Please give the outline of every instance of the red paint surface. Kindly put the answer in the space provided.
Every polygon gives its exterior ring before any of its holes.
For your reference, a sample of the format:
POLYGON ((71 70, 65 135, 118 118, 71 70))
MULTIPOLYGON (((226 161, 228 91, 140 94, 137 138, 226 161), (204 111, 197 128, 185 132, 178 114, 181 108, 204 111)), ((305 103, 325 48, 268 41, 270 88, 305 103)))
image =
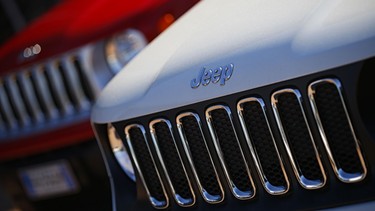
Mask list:
POLYGON ((0 75, 5 75, 14 68, 35 62, 51 56, 99 39, 107 37, 115 32, 129 27, 136 28, 142 31, 150 41, 161 32, 157 28, 157 21, 166 13, 171 13, 178 17, 195 4, 197 0, 182 1, 176 0, 71 0, 66 0, 52 9, 48 13, 39 18, 21 32, 6 43, 0 49, 0 63, 2 67, 0 70, 0 75), (26 59, 22 57, 23 50, 38 43, 42 48, 41 53, 33 57, 26 59))
POLYGON ((0 160, 12 159, 17 158, 23 157, 41 152, 46 152, 52 150, 87 141, 93 141, 94 135, 89 121, 85 121, 58 130, 54 130, 41 134, 37 134, 24 138, 16 140, 11 140, 7 142, 0 145, 0 160))

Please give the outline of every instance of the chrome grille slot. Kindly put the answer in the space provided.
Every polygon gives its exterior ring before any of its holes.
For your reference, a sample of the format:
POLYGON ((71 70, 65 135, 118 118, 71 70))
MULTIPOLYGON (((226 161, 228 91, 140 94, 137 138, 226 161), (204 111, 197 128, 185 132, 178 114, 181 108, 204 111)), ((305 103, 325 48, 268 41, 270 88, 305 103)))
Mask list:
POLYGON ((187 156, 200 190, 203 198, 206 202, 211 203, 221 203, 224 199, 224 192, 219 178, 214 164, 208 148, 206 142, 204 135, 201 128, 201 123, 200 119, 198 115, 194 113, 186 112, 178 115, 176 119, 177 125, 182 142, 187 156))
POLYGON ((58 109, 62 115, 67 115, 72 113, 73 111, 73 106, 70 101, 64 83, 63 78, 60 71, 59 72, 59 67, 61 63, 59 61, 55 61, 50 63, 45 66, 46 69, 45 74, 46 72, 47 81, 52 92, 52 96, 56 105, 58 109))
POLYGON ((233 125, 230 109, 227 106, 218 105, 209 107, 206 111, 206 118, 212 138, 213 138, 214 144, 221 163, 231 191, 236 198, 243 200, 254 198, 256 190, 248 167, 233 125))
POLYGON ((326 181, 326 176, 317 150, 308 124, 306 118, 301 101, 302 101, 301 95, 297 89, 282 89, 272 94, 272 106, 282 138, 296 176, 300 184, 307 189, 315 189, 323 187, 326 181))
POLYGON ((195 201, 195 196, 188 176, 187 175, 184 165, 183 165, 181 157, 177 148, 173 134, 171 125, 169 121, 164 119, 157 119, 150 122, 150 131, 157 154, 168 182, 171 188, 174 197, 177 203, 181 206, 185 207, 194 205, 195 201))
POLYGON ((265 105, 262 99, 253 97, 254 98, 247 98, 240 101, 237 106, 238 113, 247 142, 254 160, 263 185, 267 192, 274 195, 278 195, 286 193, 289 189, 289 182, 281 159, 271 130, 265 112, 265 105))
POLYGON ((73 91, 75 91, 72 86, 73 82, 72 80, 74 80, 71 76, 69 69, 66 66, 66 62, 63 63, 62 61, 57 61, 56 63, 56 67, 58 71, 61 78, 61 82, 64 88, 63 91, 65 91, 66 95, 67 98, 69 102, 73 107, 74 108, 78 110, 80 106, 75 92, 73 91))
POLYGON ((77 69, 75 64, 77 61, 77 65, 79 65, 79 61, 74 58, 76 57, 74 57, 68 56, 70 57, 65 57, 62 61, 63 66, 64 64, 65 70, 64 74, 67 79, 68 84, 68 88, 71 90, 74 103, 78 110, 81 109, 85 109, 89 108, 90 104, 90 103, 84 92, 84 84, 81 84, 80 75, 79 71, 83 71, 77 69))
MULTIPOLYGON (((0 107, 0 132, 1 132, 5 131, 6 127, 6 121, 4 113, 0 107)), ((1 102, 0 105, 1 107, 1 102)))
POLYGON ((92 85, 90 76, 85 72, 83 67, 80 61, 80 57, 76 56, 70 57, 72 64, 77 72, 78 80, 82 90, 82 94, 84 95, 87 100, 91 102, 95 100, 95 97, 96 95, 92 85))
POLYGON ((163 184, 151 153, 146 137, 144 127, 140 125, 133 124, 125 127, 125 132, 127 143, 130 149, 130 153, 135 164, 135 166, 139 174, 141 182, 142 182, 145 188, 151 203, 155 208, 165 208, 169 206, 169 201, 163 184))
POLYGON ((34 124, 42 122, 44 118, 44 116, 39 105, 37 98, 35 94, 35 90, 32 83, 31 84, 30 73, 29 71, 22 71, 18 76, 18 80, 17 80, 20 90, 22 97, 24 100, 26 108, 34 124))
POLYGON ((14 116, 13 109, 12 111, 12 106, 9 101, 5 87, 4 81, 0 81, 0 105, 1 115, 4 122, 4 128, 10 130, 15 129, 17 126, 17 122, 14 116))
POLYGON ((5 91, 8 97, 9 102, 13 112, 14 117, 17 123, 18 127, 23 127, 29 124, 30 124, 30 120, 29 115, 28 115, 22 98, 21 97, 20 91, 17 84, 17 80, 15 75, 10 75, 12 76, 9 76, 5 79, 4 84, 5 91))
POLYGON ((58 111, 53 101, 51 90, 49 88, 48 83, 47 81, 44 67, 40 66, 37 66, 32 72, 30 76, 30 80, 32 84, 35 91, 36 96, 40 106, 41 110, 45 115, 49 119, 53 119, 57 117, 58 115, 58 111))
POLYGON ((361 151, 360 146, 352 125, 342 94, 342 87, 339 80, 329 78, 316 81, 310 84, 308 88, 308 93, 311 105, 320 133, 331 163, 336 175, 341 181, 349 183, 361 181, 365 178, 367 171, 361 151))

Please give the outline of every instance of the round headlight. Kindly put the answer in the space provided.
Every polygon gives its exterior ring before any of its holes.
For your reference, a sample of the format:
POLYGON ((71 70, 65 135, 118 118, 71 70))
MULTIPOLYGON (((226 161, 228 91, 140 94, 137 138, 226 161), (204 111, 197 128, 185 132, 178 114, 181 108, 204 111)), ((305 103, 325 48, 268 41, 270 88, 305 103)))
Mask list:
POLYGON ((123 144, 122 140, 121 140, 116 131, 114 127, 110 124, 109 123, 107 128, 108 134, 108 136, 110 144, 113 154, 123 170, 126 174, 130 178, 134 181, 136 180, 135 177, 134 170, 127 151, 123 144))
POLYGON ((129 61, 147 45, 147 41, 144 35, 140 31, 133 29, 129 29, 115 35, 108 40, 105 47, 106 58, 108 63, 110 67, 114 72, 114 73, 118 73, 129 61))

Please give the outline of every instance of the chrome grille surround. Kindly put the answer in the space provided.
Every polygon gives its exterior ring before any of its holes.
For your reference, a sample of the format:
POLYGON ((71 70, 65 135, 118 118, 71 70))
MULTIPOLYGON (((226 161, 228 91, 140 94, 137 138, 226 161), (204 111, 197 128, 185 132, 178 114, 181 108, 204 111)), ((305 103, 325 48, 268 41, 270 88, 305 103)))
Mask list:
MULTIPOLYGON (((265 110, 265 104, 261 98, 254 97, 251 97, 240 100, 237 105, 237 110, 238 114, 245 137, 253 159, 256 165, 257 171, 261 178, 261 181, 266 191, 270 194, 275 195, 279 195, 284 194, 288 192, 290 186, 288 177, 285 171, 285 168, 277 148, 267 117, 265 110), (262 114, 261 114, 264 119, 263 126, 267 128, 264 128, 268 140, 264 139, 260 140, 254 140, 257 139, 250 134, 258 131, 251 131, 250 126, 246 122, 245 110, 244 106, 249 103, 255 103, 261 108, 262 114), (278 180, 283 180, 282 185, 279 184, 277 185, 272 182, 269 177, 270 175, 265 173, 264 168, 270 168, 272 165, 272 168, 277 166, 279 168, 272 171, 278 170, 278 180), (264 160, 260 159, 261 148, 267 147, 268 151, 272 151, 272 155, 267 157, 273 156, 274 160, 267 163, 263 163, 264 160), (256 141, 263 142, 263 145, 257 147, 256 141), (268 145, 267 145, 266 141, 269 141, 268 145)), ((256 130, 256 128, 253 129, 256 130)))
POLYGON ((179 114, 176 118, 177 127, 180 135, 185 152, 196 180, 202 196, 205 201, 213 204, 222 202, 224 199, 224 191, 218 175, 214 164, 212 158, 211 154, 207 146, 206 140, 203 133, 201 126, 201 121, 198 114, 190 112, 186 112, 179 114), (204 172, 198 172, 196 166, 198 166, 197 160, 203 159, 203 157, 194 157, 192 150, 194 143, 188 143, 192 141, 199 141, 203 142, 204 146, 202 149, 208 158, 202 162, 207 162, 207 166, 204 171, 211 175, 215 178, 208 178, 203 176, 204 172), (187 127, 187 125, 184 126, 183 119, 190 117, 194 118, 199 129, 198 133, 202 136, 199 136, 200 140, 189 140, 188 135, 185 130, 187 127), (211 180, 211 183, 215 183, 218 187, 215 189, 220 189, 220 193, 216 194, 210 192, 208 187, 204 185, 206 181, 202 181, 206 179, 207 180, 211 180), (213 172, 207 172, 211 170, 213 172))
POLYGON ((182 161, 181 156, 177 147, 175 139, 173 135, 172 128, 170 121, 165 119, 156 119, 151 121, 149 126, 151 135, 158 159, 161 164, 164 173, 170 188, 171 188, 174 198, 179 205, 183 207, 188 207, 194 205, 196 200, 195 196, 190 180, 188 176, 184 165, 182 161), (168 132, 168 137, 164 139, 157 134, 161 129, 156 127, 166 124, 168 132), (164 146, 166 145, 169 144, 169 150, 163 150, 164 146), (175 178, 176 174, 178 174, 184 178, 175 178), (166 164, 168 162, 174 165, 172 166, 167 166, 166 164), (174 143, 165 143, 169 141, 174 143), (187 187, 182 185, 187 185, 187 187), (173 146, 170 145, 173 144, 173 146))
MULTIPOLYGON (((243 200, 252 199, 255 195, 256 191, 252 177, 237 136, 233 124, 232 119, 232 115, 230 109, 226 106, 220 105, 216 105, 208 108, 205 113, 206 119, 214 144, 217 153, 223 169, 225 176, 230 187, 231 193, 238 199, 243 200), (214 127, 215 121, 213 117, 213 112, 217 111, 222 109, 226 114, 230 123, 230 128, 226 128, 232 134, 233 148, 239 154, 235 153, 239 156, 237 159, 238 163, 235 164, 241 172, 239 177, 238 175, 234 178, 234 176, 238 172, 232 172, 230 168, 234 167, 227 164, 232 159, 228 159, 227 155, 223 151, 222 144, 228 140, 222 140, 218 135, 219 129, 214 127), (238 184, 233 179, 237 178, 247 181, 241 181, 247 184, 241 185, 245 188, 240 188, 238 184), (240 178, 240 176, 246 176, 240 178)), ((228 153, 234 153, 233 151, 228 153)))
POLYGON ((309 126, 307 120, 302 103, 302 97, 300 93, 297 89, 285 88, 286 89, 279 90, 273 93, 271 99, 272 106, 274 113, 286 150, 294 171, 296 177, 301 186, 307 189, 315 189, 322 188, 326 183, 326 175, 319 154, 315 145, 313 137, 309 126), (282 117, 280 109, 280 98, 284 95, 293 95, 293 98, 296 98, 297 107, 300 108, 294 108, 297 115, 302 122, 298 126, 297 124, 293 126, 288 129, 288 125, 284 123, 286 122, 288 117, 282 117), (292 138, 296 135, 294 134, 292 135, 289 133, 297 128, 294 126, 300 127, 305 136, 304 138, 308 138, 310 140, 295 140, 293 144, 292 138), (306 152, 311 152, 315 155, 310 156, 310 159, 306 158, 304 160, 298 159, 307 154, 301 155, 302 151, 298 154, 294 147, 297 143, 297 142, 305 141, 304 146, 299 144, 300 148, 296 150, 304 150, 306 152), (305 175, 306 173, 303 169, 307 170, 310 167, 302 165, 313 165, 315 169, 320 169, 320 174, 316 171, 313 173, 318 177, 313 178, 309 178, 305 175), (308 148, 310 149, 301 149, 304 147, 308 148), (314 158, 316 162, 313 162, 314 158), (306 164, 302 164, 303 161, 306 164))
POLYGON ((363 180, 366 176, 367 170, 360 146, 360 144, 353 127, 351 121, 351 119, 347 110, 344 99, 342 93, 342 86, 339 80, 335 78, 326 78, 315 81, 308 86, 308 94, 311 106, 317 125, 331 164, 334 171, 338 179, 346 183, 352 183, 357 182, 363 180), (328 130, 331 130, 327 124, 329 122, 323 122, 321 116, 321 112, 319 112, 319 107, 317 104, 317 98, 316 94, 318 86, 326 85, 333 85, 337 90, 337 94, 335 93, 339 99, 339 103, 341 104, 342 108, 333 109, 337 112, 341 112, 346 118, 346 122, 343 120, 346 124, 344 127, 347 129, 342 130, 350 133, 345 134, 345 138, 335 142, 341 141, 340 145, 344 142, 351 142, 353 144, 347 143, 348 148, 352 152, 347 154, 353 154, 353 158, 357 157, 358 161, 354 161, 354 163, 359 162, 361 169, 355 172, 348 172, 341 164, 340 159, 336 156, 335 158, 331 145, 335 144, 333 139, 337 137, 329 136, 327 134, 328 130), (345 139, 348 138, 352 140, 345 139))
MULTIPOLYGON (((124 130, 125 130, 126 140, 130 150, 130 154, 134 162, 136 168, 138 172, 139 177, 147 193, 149 201, 150 201, 153 207, 160 209, 165 208, 169 206, 169 200, 158 170, 156 167, 155 161, 151 153, 150 147, 146 137, 146 131, 142 125, 132 124, 127 126, 124 130), (143 171, 146 170, 141 168, 141 161, 146 162, 143 160, 138 160, 139 153, 136 153, 133 142, 134 141, 129 131, 133 129, 137 129, 141 131, 144 143, 147 149, 146 151, 143 151, 143 153, 146 153, 145 156, 149 156, 149 160, 152 164, 152 166, 148 165, 148 168, 152 168, 153 171, 151 176, 150 174, 147 178, 143 175, 151 173, 147 171, 143 171), (158 182, 158 190, 150 190, 150 182, 158 182), (158 178, 152 181, 146 179, 151 177, 152 178, 158 178), (156 196, 154 195, 161 195, 161 197, 156 196)), ((134 140, 139 141, 141 140, 134 140)))

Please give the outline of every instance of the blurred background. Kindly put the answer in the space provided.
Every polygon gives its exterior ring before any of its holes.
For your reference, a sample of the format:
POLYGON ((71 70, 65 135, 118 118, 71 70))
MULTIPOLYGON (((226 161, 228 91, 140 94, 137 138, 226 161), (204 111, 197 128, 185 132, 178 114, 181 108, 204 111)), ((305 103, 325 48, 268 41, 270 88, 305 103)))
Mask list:
POLYGON ((0 33, 0 46, 4 43, 15 34, 21 30, 27 25, 54 6, 63 0, 31 0, 33 1, 27 0, 0 0, 0 24, 1 28, 0 33))

